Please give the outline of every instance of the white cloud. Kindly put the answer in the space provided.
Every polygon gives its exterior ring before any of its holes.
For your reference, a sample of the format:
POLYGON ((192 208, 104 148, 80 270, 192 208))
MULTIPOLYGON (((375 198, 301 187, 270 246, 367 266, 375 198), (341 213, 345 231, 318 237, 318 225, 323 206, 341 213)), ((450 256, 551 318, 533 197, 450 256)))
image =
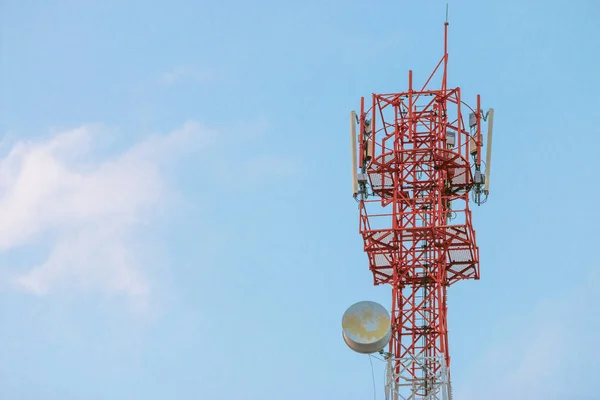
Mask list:
POLYGON ((106 131, 100 128, 86 126, 60 133, 46 141, 18 142, 0 162, 0 251, 8 252, 21 246, 38 246, 45 240, 51 240, 50 252, 43 262, 14 277, 14 283, 25 290, 38 295, 43 295, 64 289, 110 293, 122 293, 142 301, 148 298, 152 289, 140 265, 135 232, 154 218, 155 214, 168 204, 172 195, 164 169, 165 165, 176 158, 181 152, 210 139, 210 132, 191 122, 166 135, 156 135, 138 143, 117 156, 100 158, 94 150, 95 139, 106 131))
POLYGON ((600 276, 597 272, 586 273, 582 271, 582 279, 580 284, 539 301, 535 308, 527 313, 526 326, 507 319, 502 342, 489 342, 488 350, 482 353, 480 360, 473 360, 475 374, 469 380, 457 388, 457 398, 468 400, 483 399, 559 399, 568 398, 587 399, 598 398, 594 385, 582 385, 581 382, 592 380, 600 351, 595 344, 600 323, 596 311, 600 306, 600 294, 596 286, 600 276))
POLYGON ((178 67, 166 72, 162 76, 162 83, 168 85, 172 85, 183 82, 188 82, 204 84, 209 83, 214 81, 215 77, 214 71, 204 68, 198 68, 186 66, 187 67, 178 67))

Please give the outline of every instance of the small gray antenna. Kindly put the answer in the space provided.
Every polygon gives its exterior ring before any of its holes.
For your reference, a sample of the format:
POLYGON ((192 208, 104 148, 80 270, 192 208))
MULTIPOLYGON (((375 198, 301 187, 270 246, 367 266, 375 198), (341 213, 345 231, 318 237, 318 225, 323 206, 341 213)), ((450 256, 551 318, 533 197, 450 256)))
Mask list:
POLYGON ((446 21, 444 22, 448 23, 448 12, 449 6, 447 1, 446 6, 446 21))

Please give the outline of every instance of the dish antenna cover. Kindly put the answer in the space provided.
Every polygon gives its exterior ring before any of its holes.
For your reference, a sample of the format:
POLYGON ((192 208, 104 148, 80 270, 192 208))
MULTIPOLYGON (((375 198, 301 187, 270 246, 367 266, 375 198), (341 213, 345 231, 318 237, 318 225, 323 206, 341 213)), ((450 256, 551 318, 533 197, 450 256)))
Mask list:
POLYGON ((348 308, 344 314, 342 322, 343 338, 347 345, 353 350, 359 353, 366 354, 374 353, 383 349, 388 343, 391 338, 391 327, 390 316, 387 310, 381 305, 377 303, 369 301, 363 301, 355 304, 348 308))

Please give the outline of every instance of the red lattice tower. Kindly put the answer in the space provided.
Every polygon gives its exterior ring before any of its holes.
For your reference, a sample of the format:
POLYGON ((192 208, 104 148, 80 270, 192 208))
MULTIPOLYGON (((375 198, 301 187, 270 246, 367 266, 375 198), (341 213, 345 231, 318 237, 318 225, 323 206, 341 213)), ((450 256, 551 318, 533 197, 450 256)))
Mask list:
POLYGON ((408 77, 408 91, 389 94, 373 94, 369 106, 362 97, 360 113, 351 117, 358 120, 358 174, 355 181, 355 196, 360 202, 360 229, 375 285, 390 284, 393 291, 391 319, 393 332, 388 354, 388 389, 396 398, 417 399, 451 398, 450 384, 446 293, 450 285, 463 279, 479 279, 479 253, 469 205, 469 193, 479 205, 487 198, 488 188, 481 170, 482 124, 493 111, 483 115, 478 94, 475 110, 462 102, 460 88, 447 88, 447 24, 444 30, 444 55, 424 85, 415 89, 411 70, 408 77), (462 119, 469 113, 467 125, 462 119))

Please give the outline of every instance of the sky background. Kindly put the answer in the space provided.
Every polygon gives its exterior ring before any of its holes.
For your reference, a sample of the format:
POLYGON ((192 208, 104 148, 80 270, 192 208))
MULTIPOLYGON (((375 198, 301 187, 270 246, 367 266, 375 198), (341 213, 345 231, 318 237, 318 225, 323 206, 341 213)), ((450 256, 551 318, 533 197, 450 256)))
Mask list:
MULTIPOLYGON (((416 82, 426 78, 442 55, 445 1, 243 1, 1 0, 0 5, 0 398, 9 400, 134 399, 366 399, 374 397, 369 357, 350 352, 341 339, 341 315, 351 303, 368 299, 390 304, 390 287, 373 287, 358 229, 358 211, 350 191, 348 112, 359 107, 360 96, 406 90, 407 70, 413 69, 416 82)), ((481 258, 482 279, 455 284, 448 293, 454 399, 600 399, 597 391, 599 314, 598 203, 600 81, 598 71, 600 3, 594 0, 556 1, 450 1, 449 85, 461 87, 470 104, 480 92, 483 108, 496 108, 491 197, 485 206, 473 209, 481 258)), ((382 398, 382 366, 375 360, 378 398, 382 398)))

